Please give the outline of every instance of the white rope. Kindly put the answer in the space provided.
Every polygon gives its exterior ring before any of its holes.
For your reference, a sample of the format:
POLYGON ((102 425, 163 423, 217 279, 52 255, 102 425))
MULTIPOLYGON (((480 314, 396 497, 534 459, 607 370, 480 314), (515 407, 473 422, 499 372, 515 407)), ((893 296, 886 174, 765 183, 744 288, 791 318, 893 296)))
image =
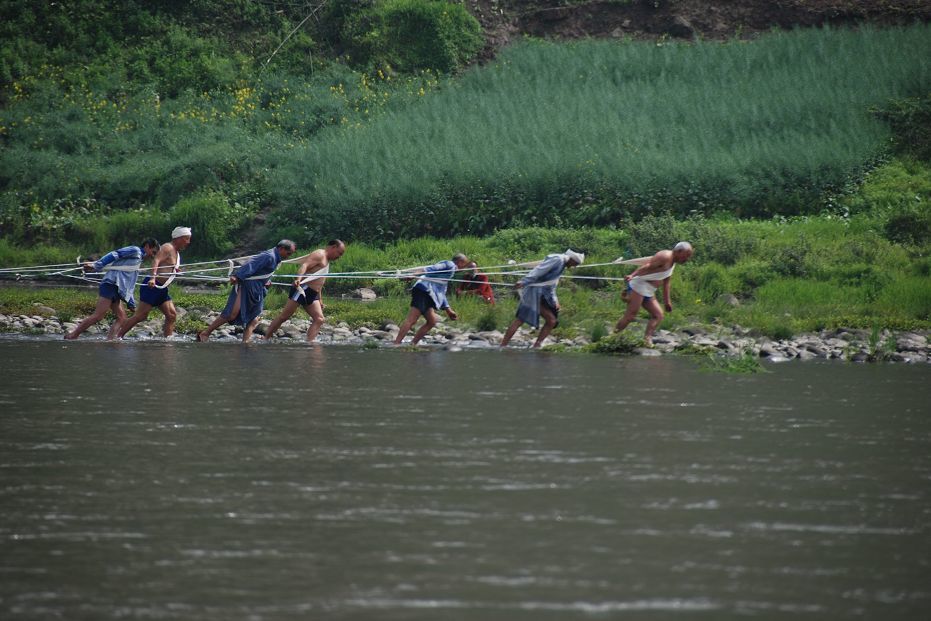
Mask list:
MULTIPOLYGON (((186 264, 184 272, 180 270, 180 255, 177 256, 174 270, 165 283, 154 285, 163 290, 176 280, 208 282, 227 282, 237 267, 237 262, 255 258, 257 254, 228 259, 205 261, 186 264), (226 277, 211 274, 226 270, 226 277)), ((141 262, 135 266, 107 266, 98 272, 88 272, 77 275, 70 273, 81 270, 81 256, 73 263, 54 264, 33 266, 0 268, 0 275, 14 275, 18 278, 59 276, 95 283, 101 282, 98 277, 109 271, 146 271, 151 268, 141 268, 141 262)), ((407 279, 438 283, 474 283, 474 280, 453 278, 445 279, 432 278, 425 273, 416 273, 431 266, 424 265, 390 270, 361 270, 353 272, 329 272, 322 274, 317 272, 301 277, 300 285, 321 278, 370 280, 391 279, 398 280, 407 279)), ((517 262, 512 260, 505 264, 488 266, 481 271, 487 276, 522 277, 528 274, 529 270, 520 268, 534 267, 542 261, 517 262)), ((651 257, 627 259, 620 257, 612 261, 578 266, 578 269, 624 265, 644 265, 651 257)), ((572 275, 564 274, 560 278, 579 280, 623 281, 627 279, 620 277, 572 275)), ((253 276, 244 280, 269 280, 275 277, 275 271, 267 274, 253 276)), ((284 260, 280 263, 296 264, 304 261, 310 254, 284 260)), ((542 283, 533 283, 525 286, 543 287, 558 284, 559 278, 542 283)), ((515 283, 494 281, 488 281, 489 286, 514 287, 515 283)), ((271 285, 282 286, 291 286, 293 282, 284 283, 274 281, 271 285)))
POLYGON ((158 276, 151 276, 152 280, 155 281, 154 288, 161 289, 167 289, 170 284, 175 280, 180 270, 181 260, 180 253, 176 253, 176 262, 173 271, 168 279, 162 284, 158 284, 157 280, 158 276))

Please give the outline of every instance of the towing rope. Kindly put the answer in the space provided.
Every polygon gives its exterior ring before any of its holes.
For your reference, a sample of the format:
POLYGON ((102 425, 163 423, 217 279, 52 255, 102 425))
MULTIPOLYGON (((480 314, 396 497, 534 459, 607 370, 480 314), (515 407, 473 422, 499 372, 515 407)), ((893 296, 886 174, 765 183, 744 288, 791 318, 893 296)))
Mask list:
MULTIPOLYGON (((146 273, 152 268, 142 268, 141 264, 120 266, 107 266, 98 271, 86 271, 79 255, 73 263, 0 268, 0 278, 11 278, 17 280, 61 277, 97 283, 110 271, 146 273)), ((229 281, 237 267, 258 255, 250 255, 228 259, 187 263, 182 269, 179 254, 173 271, 164 283, 154 285, 160 289, 165 289, 176 280, 205 283, 221 283, 229 281)), ((456 278, 433 278, 423 271, 430 265, 390 269, 298 274, 300 285, 322 278, 353 280, 418 280, 440 283, 448 282, 471 283, 472 279, 456 278)), ((504 264, 488 266, 481 271, 485 276, 512 277, 524 277, 541 261, 518 262, 511 260, 504 264)), ((612 261, 583 265, 575 269, 584 269, 622 265, 642 265, 649 261, 650 257, 627 259, 620 257, 612 261)), ((291 287, 294 281, 283 282, 275 280, 275 271, 265 274, 252 276, 244 280, 266 280, 269 285, 291 287)), ((624 277, 594 276, 563 274, 560 278, 573 280, 623 281, 624 277)), ((514 287, 516 283, 503 281, 499 278, 487 284, 502 287, 514 287)), ((308 255, 282 260, 281 263, 293 264, 302 262, 308 255)), ((535 287, 552 286, 559 282, 559 278, 547 282, 528 284, 535 287)))

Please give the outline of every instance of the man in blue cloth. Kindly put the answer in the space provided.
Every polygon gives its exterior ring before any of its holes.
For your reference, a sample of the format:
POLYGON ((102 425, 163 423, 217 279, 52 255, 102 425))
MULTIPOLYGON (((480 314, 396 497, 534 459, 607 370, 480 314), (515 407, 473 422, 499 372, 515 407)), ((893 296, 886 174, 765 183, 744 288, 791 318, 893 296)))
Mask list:
POLYGON ((211 333, 221 325, 228 323, 242 325, 244 329, 242 340, 244 344, 249 342, 263 310, 267 289, 267 284, 280 263, 291 256, 296 251, 296 245, 292 240, 283 239, 273 248, 257 254, 230 276, 230 281, 234 286, 230 293, 227 304, 221 314, 204 330, 198 333, 197 340, 201 342, 207 341, 211 333))
POLYGON ((584 262, 585 255, 569 249, 565 253, 549 255, 514 286, 522 292, 515 319, 508 328, 501 342, 501 347, 506 347, 517 330, 524 322, 538 328, 540 315, 544 318, 544 324, 540 331, 533 347, 538 349, 549 334, 558 324, 558 314, 560 307, 556 294, 556 289, 560 277, 565 270, 580 265, 584 262))
POLYGON ((410 344, 415 345, 438 323, 437 310, 444 310, 451 320, 456 320, 459 316, 449 305, 446 295, 449 280, 453 278, 457 270, 465 268, 469 261, 466 255, 458 253, 450 260, 441 261, 433 265, 424 267, 414 271, 411 275, 421 275, 411 289, 412 295, 410 311, 400 327, 394 343, 400 344, 409 331, 422 315, 426 322, 417 330, 410 344))
POLYGON ((133 295, 141 263, 146 258, 152 257, 159 250, 159 243, 153 238, 148 238, 139 246, 128 246, 110 252, 96 262, 84 262, 83 269, 87 272, 105 272, 99 287, 97 304, 93 313, 85 319, 71 332, 63 336, 67 340, 77 339, 81 333, 104 318, 108 311, 112 311, 117 319, 111 326, 106 339, 114 340, 127 316, 122 304, 124 301, 130 309, 136 308, 133 295))
POLYGON ((162 244, 154 258, 151 269, 151 275, 144 278, 140 286, 140 303, 133 316, 125 321, 117 338, 122 338, 139 323, 145 321, 153 308, 158 308, 164 316, 163 334, 167 339, 173 335, 177 316, 177 311, 167 288, 180 270, 181 262, 180 252, 186 249, 191 241, 192 231, 190 227, 178 226, 173 229, 171 243, 162 244))

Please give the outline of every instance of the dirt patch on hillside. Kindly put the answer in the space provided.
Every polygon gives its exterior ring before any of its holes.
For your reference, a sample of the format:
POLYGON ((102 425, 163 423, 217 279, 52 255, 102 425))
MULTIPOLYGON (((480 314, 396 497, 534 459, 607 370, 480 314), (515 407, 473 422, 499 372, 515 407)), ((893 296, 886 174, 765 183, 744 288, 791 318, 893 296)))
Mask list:
POLYGON ((520 1, 514 0, 468 0, 469 8, 482 24, 486 35, 485 58, 493 56, 497 50, 523 35, 561 39, 573 39, 582 37, 653 39, 664 37, 682 39, 723 39, 736 37, 747 38, 775 28, 783 29, 832 25, 855 25, 867 22, 883 25, 904 24, 920 21, 931 21, 931 3, 926 0, 888 0, 881 2, 873 0, 633 0, 626 2, 595 0, 570 4, 553 0, 520 1))

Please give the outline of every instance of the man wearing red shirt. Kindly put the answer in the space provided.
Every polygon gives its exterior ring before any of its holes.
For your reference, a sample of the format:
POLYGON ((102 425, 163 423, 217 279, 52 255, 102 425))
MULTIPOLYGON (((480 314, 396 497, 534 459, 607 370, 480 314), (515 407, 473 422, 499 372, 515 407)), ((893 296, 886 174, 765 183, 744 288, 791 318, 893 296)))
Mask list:
POLYGON ((487 276, 478 271, 477 264, 473 261, 466 266, 465 274, 463 278, 471 282, 466 282, 460 283, 456 290, 456 295, 471 294, 478 295, 491 305, 495 304, 494 294, 487 276))

